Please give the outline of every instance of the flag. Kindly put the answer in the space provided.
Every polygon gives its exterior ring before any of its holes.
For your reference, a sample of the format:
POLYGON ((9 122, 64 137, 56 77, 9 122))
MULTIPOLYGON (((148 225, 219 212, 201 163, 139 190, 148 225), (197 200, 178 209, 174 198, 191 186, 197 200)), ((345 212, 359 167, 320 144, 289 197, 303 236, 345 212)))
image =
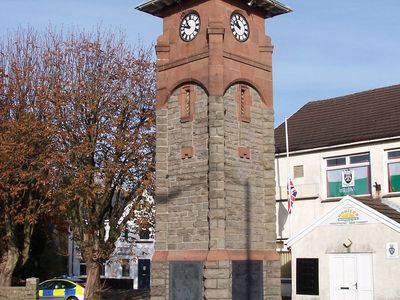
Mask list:
POLYGON ((288 213, 290 214, 292 210, 293 205, 297 195, 297 191, 295 188, 291 179, 289 179, 288 182, 287 190, 288 202, 288 213))

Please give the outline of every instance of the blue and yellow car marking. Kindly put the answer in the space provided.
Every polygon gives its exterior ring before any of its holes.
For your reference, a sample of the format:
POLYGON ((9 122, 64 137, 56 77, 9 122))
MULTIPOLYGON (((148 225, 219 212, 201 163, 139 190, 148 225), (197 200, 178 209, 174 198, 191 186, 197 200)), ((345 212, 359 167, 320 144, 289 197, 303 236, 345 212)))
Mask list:
POLYGON ((52 279, 46 281, 40 284, 44 284, 49 282, 68 283, 73 285, 76 287, 69 287, 62 289, 63 288, 49 289, 40 289, 38 295, 39 293, 39 300, 40 298, 41 297, 58 297, 57 299, 61 297, 65 299, 70 296, 75 296, 79 298, 79 299, 83 299, 84 293, 84 288, 78 284, 72 281, 64 279, 52 279))
POLYGON ((53 291, 55 290, 41 290, 39 293, 39 296, 49 296, 53 296, 53 291), (43 294, 41 295, 40 294, 41 292, 43 294))
POLYGON ((70 289, 65 289, 64 297, 65 296, 72 296, 76 295, 76 289, 74 288, 68 288, 70 289))

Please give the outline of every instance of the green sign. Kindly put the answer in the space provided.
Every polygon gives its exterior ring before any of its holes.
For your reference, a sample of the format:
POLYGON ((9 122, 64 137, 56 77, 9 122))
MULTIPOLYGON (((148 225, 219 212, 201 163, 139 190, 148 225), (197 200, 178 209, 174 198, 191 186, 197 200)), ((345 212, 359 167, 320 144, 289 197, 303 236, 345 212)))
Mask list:
POLYGON ((328 197, 340 197, 348 195, 357 195, 368 194, 370 193, 369 170, 369 166, 362 166, 364 167, 351 168, 332 170, 327 171, 328 197), (343 184, 343 173, 350 173, 354 174, 354 184, 351 186, 347 186, 343 184))

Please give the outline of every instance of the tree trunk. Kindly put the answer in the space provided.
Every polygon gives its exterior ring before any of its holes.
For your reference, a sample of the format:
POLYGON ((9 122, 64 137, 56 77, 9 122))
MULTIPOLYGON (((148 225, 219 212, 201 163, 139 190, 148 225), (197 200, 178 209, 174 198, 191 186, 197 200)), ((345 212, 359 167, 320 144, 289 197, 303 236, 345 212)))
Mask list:
POLYGON ((2 258, 2 261, 0 265, 0 286, 11 286, 12 282, 12 277, 15 269, 18 262, 19 257, 19 253, 18 249, 12 246, 9 246, 9 251, 5 252, 2 258))
POLYGON ((33 231, 35 227, 35 225, 33 224, 26 223, 23 228, 24 239, 23 240, 23 245, 21 253, 21 268, 24 267, 29 258, 30 249, 32 240, 33 231))
POLYGON ((84 299, 87 300, 100 300, 101 298, 100 292, 101 292, 100 274, 101 268, 101 264, 95 261, 90 260, 92 259, 88 259, 86 260, 87 272, 87 279, 85 287, 85 292, 84 299))

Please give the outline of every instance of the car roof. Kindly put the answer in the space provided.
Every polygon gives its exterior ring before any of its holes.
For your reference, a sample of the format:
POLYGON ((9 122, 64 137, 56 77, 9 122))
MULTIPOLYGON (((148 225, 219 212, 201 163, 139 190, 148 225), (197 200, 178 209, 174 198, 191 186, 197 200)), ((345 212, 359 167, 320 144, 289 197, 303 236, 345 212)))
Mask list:
POLYGON ((69 279, 65 278, 51 278, 53 279, 49 279, 42 282, 39 284, 42 284, 46 282, 55 281, 66 281, 74 284, 78 284, 79 282, 69 279))

